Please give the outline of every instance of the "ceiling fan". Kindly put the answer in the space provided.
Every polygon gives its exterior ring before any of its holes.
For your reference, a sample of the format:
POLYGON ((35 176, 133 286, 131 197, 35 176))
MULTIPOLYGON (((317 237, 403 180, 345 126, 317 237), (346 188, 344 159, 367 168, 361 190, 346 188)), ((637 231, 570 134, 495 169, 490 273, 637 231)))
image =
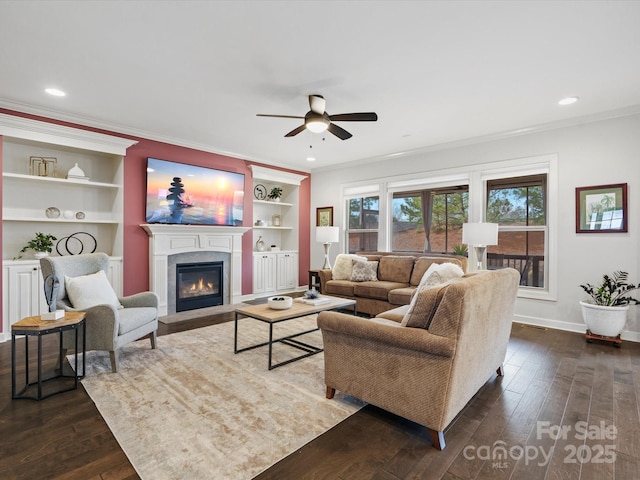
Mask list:
POLYGON ((377 121, 377 114, 373 112, 353 113, 330 115, 325 111, 326 102, 323 96, 319 95, 309 95, 309 99, 310 111, 304 116, 276 115, 266 114, 257 114, 257 116, 270 117, 304 119, 304 124, 287 133, 284 137, 291 137, 296 135, 307 129, 315 133, 320 133, 327 130, 334 135, 343 140, 351 138, 352 134, 332 122, 351 121, 377 121))

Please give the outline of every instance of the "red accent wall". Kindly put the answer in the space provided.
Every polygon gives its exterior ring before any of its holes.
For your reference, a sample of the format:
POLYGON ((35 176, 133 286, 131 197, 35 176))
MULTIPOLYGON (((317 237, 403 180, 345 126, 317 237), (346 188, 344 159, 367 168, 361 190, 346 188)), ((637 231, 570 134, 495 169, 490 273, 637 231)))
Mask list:
MULTIPOLYGON (((253 225, 253 211, 252 204, 253 194, 252 177, 249 165, 253 163, 265 167, 310 176, 305 172, 280 168, 221 155, 132 136, 0 108, 0 113, 13 115, 136 140, 140 143, 128 148, 124 163, 124 217, 123 294, 129 295, 149 289, 149 253, 148 236, 139 225, 145 223, 146 159, 150 157, 237 172, 245 174, 244 227, 253 225)), ((310 179, 305 179, 300 186, 299 271, 299 284, 305 284, 310 262, 310 179)), ((242 290, 243 295, 252 294, 252 254, 253 248, 252 233, 250 229, 243 237, 243 257, 242 290)), ((0 147, 0 168, 2 162, 0 147)))

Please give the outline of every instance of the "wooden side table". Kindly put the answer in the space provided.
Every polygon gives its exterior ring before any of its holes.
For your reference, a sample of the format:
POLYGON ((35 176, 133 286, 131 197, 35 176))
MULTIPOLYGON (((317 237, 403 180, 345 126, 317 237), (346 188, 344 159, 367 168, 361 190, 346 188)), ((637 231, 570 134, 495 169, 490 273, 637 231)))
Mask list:
POLYGON ((321 290, 321 284, 319 274, 318 275, 319 270, 309 270, 309 281, 308 285, 309 289, 310 290, 314 289, 318 291, 318 293, 322 293, 321 290))
POLYGON ((39 316, 27 317, 11 325, 12 341, 11 347, 12 353, 12 399, 18 399, 26 398, 40 400, 59 393, 77 389, 79 379, 83 378, 85 373, 86 327, 85 320, 86 312, 66 312, 63 318, 56 320, 42 320, 39 316), (43 380, 42 365, 42 336, 52 333, 59 333, 59 356, 58 361, 60 368, 59 373, 43 380), (64 375, 63 370, 63 353, 62 336, 64 331, 75 330, 75 370, 74 375, 64 375), (16 335, 25 335, 25 384, 18 393, 16 386, 16 335), (30 383, 29 366, 29 336, 37 336, 37 380, 30 383), (73 385, 54 390, 43 394, 43 384, 62 378, 74 378, 73 385), (78 331, 82 325, 83 330, 82 343, 82 375, 79 375, 78 352, 78 331), (28 393, 33 390, 37 391, 33 393, 28 393))

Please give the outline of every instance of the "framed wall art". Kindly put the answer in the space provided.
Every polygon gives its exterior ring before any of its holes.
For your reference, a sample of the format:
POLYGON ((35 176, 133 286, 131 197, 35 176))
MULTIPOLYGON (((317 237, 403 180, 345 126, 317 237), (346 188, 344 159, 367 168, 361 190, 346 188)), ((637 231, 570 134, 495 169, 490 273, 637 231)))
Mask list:
POLYGON ((321 207, 316 209, 317 211, 316 226, 333 226, 333 207, 321 207))
POLYGON ((576 233, 612 233, 627 232, 627 183, 576 188, 576 233))

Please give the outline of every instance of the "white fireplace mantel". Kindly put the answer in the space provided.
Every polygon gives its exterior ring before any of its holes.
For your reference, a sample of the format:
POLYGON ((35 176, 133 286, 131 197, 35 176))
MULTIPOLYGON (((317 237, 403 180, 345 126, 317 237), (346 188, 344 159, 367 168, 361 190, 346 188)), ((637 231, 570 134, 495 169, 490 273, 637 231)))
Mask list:
POLYGON ((243 227, 177 225, 161 224, 142 224, 141 226, 149 236, 149 276, 150 290, 156 293, 159 298, 159 316, 167 315, 168 307, 167 303, 168 297, 167 287, 168 283, 168 257, 175 254, 191 252, 208 251, 230 253, 230 292, 229 303, 240 303, 242 294, 242 235, 251 228, 243 227))

